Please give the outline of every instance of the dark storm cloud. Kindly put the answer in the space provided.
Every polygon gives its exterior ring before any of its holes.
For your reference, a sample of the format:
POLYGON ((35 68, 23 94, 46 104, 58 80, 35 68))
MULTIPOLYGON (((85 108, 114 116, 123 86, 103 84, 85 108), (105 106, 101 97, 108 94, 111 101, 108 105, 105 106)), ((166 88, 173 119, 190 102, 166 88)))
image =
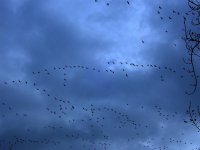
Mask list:
MULTIPOLYGON (((97 4, 92 4, 89 1, 80 6, 80 2, 60 1, 60 3, 52 1, 30 1, 14 2, 0 1, 1 18, 4 18, 1 24, 1 34, 0 38, 4 42, 0 45, 1 51, 1 75, 2 79, 1 90, 1 101, 5 101, 7 106, 1 106, 2 114, 8 115, 1 121, 1 125, 4 129, 1 133, 1 139, 14 141, 14 135, 25 139, 29 138, 38 140, 51 139, 51 144, 33 144, 32 149, 61 149, 73 145, 73 149, 81 149, 82 147, 78 140, 73 137, 64 137, 63 133, 70 136, 78 134, 85 140, 86 147, 91 147, 91 142, 104 142, 104 136, 109 134, 110 149, 144 149, 143 145, 150 139, 155 138, 151 143, 157 147, 161 145, 167 145, 172 149, 176 149, 177 144, 169 143, 169 137, 190 141, 194 136, 195 131, 183 124, 183 120, 188 102, 184 92, 190 88, 188 84, 190 81, 187 77, 181 80, 179 75, 184 74, 180 66, 185 65, 181 62, 184 45, 180 38, 181 34, 182 21, 181 17, 174 18, 171 23, 166 18, 171 15, 169 7, 178 9, 184 12, 187 9, 185 5, 179 3, 175 5, 170 2, 163 3, 163 8, 162 15, 166 17, 162 23, 156 14, 159 4, 147 2, 134 2, 138 5, 136 7, 133 2, 133 8, 129 8, 120 1, 113 2, 110 8, 103 3, 97 4), (56 116, 53 116, 46 111, 47 107, 57 112, 59 103, 46 95, 47 91, 59 99, 69 100, 71 104, 66 104, 69 110, 72 104, 76 109, 73 111, 68 110, 68 115, 60 119, 56 116), (137 69, 128 65, 120 65, 119 61, 125 61, 144 64, 154 64, 162 66, 170 66, 177 70, 176 75, 165 70, 159 71, 153 68, 147 69, 137 69), (95 111, 94 117, 105 117, 105 121, 101 121, 106 127, 104 131, 95 122, 87 121, 90 117, 90 113, 82 111, 82 107, 91 110, 91 104, 94 105, 95 111), (164 113, 170 115, 177 111, 179 114, 174 118, 170 118, 168 121, 159 116, 153 105, 159 105, 164 113), (135 129, 131 122, 127 123, 123 129, 119 129, 121 125, 118 112, 126 115, 137 124, 135 129), (90 70, 82 69, 68 69, 60 71, 58 67, 63 68, 65 64, 70 65, 81 65, 88 66, 90 70), (67 75, 67 87, 63 89, 63 74, 65 71, 67 75), (40 89, 47 89, 46 93, 37 90, 33 85, 35 81, 40 89), (110 60, 115 60, 118 65, 109 65, 105 63, 110 60), (180 135, 185 128, 188 129, 184 133, 189 135, 187 138, 180 135), (22 79, 23 83, 17 83, 13 84, 12 80, 22 79), (59 129, 44 128, 43 127, 48 126, 63 127, 59 129), (45 67, 50 72, 50 76, 43 74, 45 67), (111 69, 115 71, 115 74, 107 73, 105 69, 111 69), (69 125, 68 121, 75 119, 77 123, 69 125), (37 72, 38 69, 42 73, 33 76, 32 71, 37 72), (92 71, 93 66, 97 70, 101 70, 100 73, 92 71), (128 79, 122 69, 123 67, 128 73, 128 79), (160 81, 160 75, 163 75, 165 82, 160 81), (10 105, 14 107, 11 112, 7 109, 10 105), (7 86, 2 83, 6 80, 10 81, 7 86), (16 112, 21 115, 21 120, 16 117, 16 112), (59 142, 58 146, 52 147, 57 141, 59 142), (28 114, 27 118, 23 116, 24 112, 28 114), (111 111, 111 108, 116 110, 116 114, 111 111), (163 31, 170 30, 167 34, 163 31), (177 47, 172 46, 177 42, 177 47), (26 131, 30 128, 30 134, 26 131), (145 44, 140 43, 143 39, 145 44), (103 108, 108 106, 109 110, 103 108), (25 85, 25 80, 29 82, 25 85), (162 136, 166 140, 161 140, 162 136), (56 70, 52 69, 55 65, 56 70), (131 142, 127 141, 134 138, 131 142), (89 127, 92 124, 94 128, 89 127), (95 133, 94 137, 90 136, 95 133)), ((17 149, 27 149, 28 144, 18 145, 17 149)), ((198 93, 191 98, 197 99, 199 97, 198 93)), ((122 122, 127 119, 122 117, 122 122)))

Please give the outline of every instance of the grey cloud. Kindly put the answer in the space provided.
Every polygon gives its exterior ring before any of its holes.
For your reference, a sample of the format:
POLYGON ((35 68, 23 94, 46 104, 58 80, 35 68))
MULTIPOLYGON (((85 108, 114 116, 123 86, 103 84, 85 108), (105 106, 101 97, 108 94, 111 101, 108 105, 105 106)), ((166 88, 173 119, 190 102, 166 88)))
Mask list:
MULTIPOLYGON (((184 94, 185 90, 191 90, 188 84, 192 81, 182 69, 185 65, 182 61, 182 57, 186 56, 183 42, 180 37, 182 33, 182 18, 177 16, 170 22, 166 19, 162 22, 156 14, 159 5, 163 6, 162 14, 166 17, 172 15, 170 7, 183 12, 187 10, 186 4, 167 2, 130 2, 134 4, 129 7, 122 1, 111 2, 109 7, 102 1, 98 3, 88 1, 81 5, 81 1, 74 2, 66 1, 55 2, 51 1, 27 0, 17 4, 12 2, 0 1, 0 16, 4 19, 0 25, 1 34, 0 38, 2 42, 0 46, 1 50, 0 63, 1 70, 0 99, 0 106, 1 110, 0 125, 3 129, 0 133, 0 144, 5 146, 16 141, 14 136, 30 141, 18 143, 13 149, 59 149, 67 148, 72 149, 85 149, 101 149, 105 146, 109 149, 149 149, 167 146, 171 149, 184 148, 183 140, 187 141, 188 149, 199 146, 198 141, 192 140, 198 136, 196 130, 191 126, 184 124, 183 120, 186 116, 185 112, 190 99, 199 99, 199 93, 189 97, 184 94), (134 67, 127 64, 120 65, 120 61, 131 63, 146 65, 144 67, 134 67), (147 67, 146 64, 155 64, 162 67, 161 71, 154 67, 147 67), (164 69, 165 66, 174 68, 177 72, 173 73, 164 69), (170 138, 183 141, 183 143, 169 142, 170 138), (106 64, 109 60, 114 60, 116 64, 106 64), (45 139, 50 139, 50 143, 44 144, 45 139), (34 144, 30 144, 32 140, 39 140, 34 144), (155 105, 162 108, 160 113, 155 105), (79 65, 89 67, 89 69, 79 67, 79 65), (146 141, 150 147, 144 147, 146 141), (182 132, 189 136, 182 136, 182 132), (184 74, 183 80, 179 77, 184 74), (13 110, 8 110, 10 105, 13 110), (108 70, 114 70, 114 74, 108 70), (164 81, 160 81, 163 75, 164 81), (66 108, 65 113, 61 112, 66 108), (164 33, 167 28, 168 33, 164 33), (178 43, 175 48, 174 43, 178 43), (74 138, 78 134, 78 139, 74 138), (66 87, 62 86, 65 82, 66 87)), ((194 102, 195 106, 200 102, 194 102)))

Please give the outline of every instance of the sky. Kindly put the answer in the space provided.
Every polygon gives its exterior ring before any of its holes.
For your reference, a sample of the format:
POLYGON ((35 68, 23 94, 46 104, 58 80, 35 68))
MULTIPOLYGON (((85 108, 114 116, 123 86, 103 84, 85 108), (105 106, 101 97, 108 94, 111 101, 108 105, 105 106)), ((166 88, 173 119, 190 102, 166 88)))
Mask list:
MULTIPOLYGON (((80 0, 0 0, 0 78, 0 149, 5 150, 62 150, 66 149, 79 150, 130 150, 134 149, 141 150, 194 150, 200 148, 200 134, 197 128, 189 123, 184 123, 188 118, 187 110, 190 102, 195 109, 199 104, 200 93, 199 85, 193 95, 184 94, 192 90, 191 84, 193 80, 184 68, 190 68, 182 60, 188 57, 183 38, 184 34, 183 15, 190 10, 187 4, 187 0, 131 0, 127 1, 123 0, 80 0)), ((197 59, 196 64, 197 69, 199 63, 197 59)))

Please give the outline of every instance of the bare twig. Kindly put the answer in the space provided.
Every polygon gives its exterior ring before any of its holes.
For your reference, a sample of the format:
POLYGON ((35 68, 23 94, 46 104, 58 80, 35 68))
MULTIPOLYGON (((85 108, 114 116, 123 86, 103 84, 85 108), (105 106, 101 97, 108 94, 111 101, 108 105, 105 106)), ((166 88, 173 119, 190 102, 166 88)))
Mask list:
POLYGON ((197 27, 195 26, 200 26, 200 2, 197 0, 188 0, 188 5, 192 12, 196 12, 193 14, 196 14, 195 19, 198 22, 191 21, 191 24, 190 29, 187 25, 186 21, 187 21, 185 16, 184 19, 184 35, 183 39, 185 42, 185 46, 188 51, 188 58, 186 62, 185 58, 183 58, 183 62, 189 66, 190 66, 189 72, 187 73, 190 73, 193 79, 193 84, 190 84, 194 87, 193 88, 190 92, 186 92, 186 94, 191 95, 195 93, 197 89, 198 83, 198 76, 196 70, 195 61, 195 57, 200 57, 199 50, 200 52, 200 37, 198 33, 191 29, 192 28, 197 27))

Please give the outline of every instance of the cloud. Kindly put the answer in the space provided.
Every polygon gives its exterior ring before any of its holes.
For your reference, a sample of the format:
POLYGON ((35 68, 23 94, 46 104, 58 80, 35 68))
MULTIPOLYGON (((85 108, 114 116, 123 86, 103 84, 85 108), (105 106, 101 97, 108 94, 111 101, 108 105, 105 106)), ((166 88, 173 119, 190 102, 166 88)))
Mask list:
POLYGON ((0 1, 0 13, 2 20, 0 26, 1 36, 0 74, 1 79, 0 90, 0 125, 2 129, 0 133, 0 144, 5 149, 10 146, 16 149, 61 149, 65 148, 74 149, 85 149, 92 148, 101 149, 105 148, 112 149, 152 149, 166 146, 170 149, 184 148, 190 149, 198 146, 198 141, 194 140, 198 135, 195 129, 183 123, 189 99, 199 99, 199 94, 188 97, 183 93, 190 88, 188 84, 192 81, 182 69, 184 65, 182 61, 184 46, 180 38, 182 25, 182 17, 172 14, 170 7, 183 12, 188 8, 182 3, 173 2, 153 2, 135 1, 130 7, 122 1, 110 1, 109 7, 102 1, 98 3, 87 1, 62 1, 56 2, 52 0, 41 1, 37 0, 19 1, 0 1), (163 22, 157 14, 159 4, 163 6, 161 13, 164 17, 163 22), (169 21, 168 17, 173 15, 173 20, 169 21), (179 77, 184 74, 183 80, 179 77), (176 140, 170 142, 170 138, 176 140), (129 64, 134 62, 135 66, 129 64))

